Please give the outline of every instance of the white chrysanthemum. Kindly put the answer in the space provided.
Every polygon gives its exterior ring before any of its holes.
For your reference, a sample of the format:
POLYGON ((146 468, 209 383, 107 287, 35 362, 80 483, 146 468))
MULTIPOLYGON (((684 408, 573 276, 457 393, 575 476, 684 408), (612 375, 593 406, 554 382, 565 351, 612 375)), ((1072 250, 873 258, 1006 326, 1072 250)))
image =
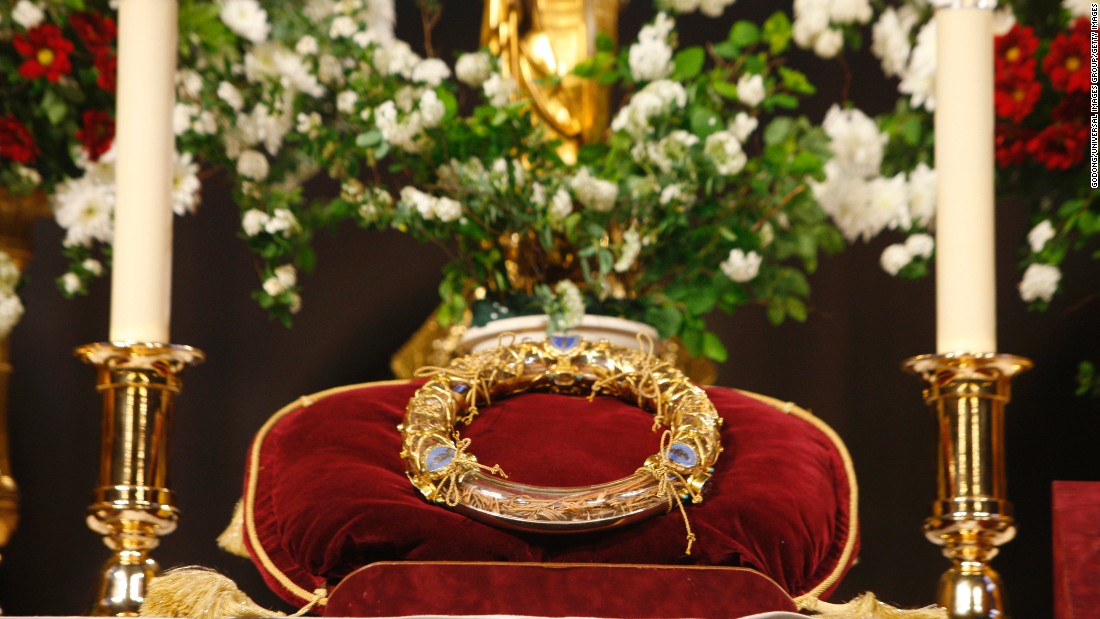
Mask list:
POLYGON ((45 12, 43 8, 37 4, 28 0, 19 0, 11 12, 12 20, 27 30, 37 26, 45 19, 45 12))
POLYGON ((613 266, 613 271, 621 273, 626 272, 632 268, 642 248, 641 238, 639 234, 635 229, 631 228, 624 233, 623 238, 623 242, 619 257, 613 266))
POLYGON ((8 253, 0 250, 0 291, 9 292, 13 292, 21 276, 20 272, 14 261, 8 253))
POLYGON ((913 256, 904 245, 895 243, 888 246, 884 249, 880 257, 880 265, 886 272, 892 276, 896 276, 900 270, 909 264, 912 260, 913 256))
POLYGON ((249 149, 241 153, 237 161, 236 168, 237 172, 242 176, 257 181, 262 181, 266 179, 270 171, 270 167, 266 157, 261 153, 253 149, 249 149))
POLYGON ((559 187, 550 200, 548 211, 548 215, 552 221, 559 221, 563 220, 573 212, 573 204, 572 199, 568 191, 563 187, 559 187))
POLYGON ((87 175, 81 178, 64 182, 54 194, 56 222, 67 232, 63 242, 65 246, 88 246, 97 241, 109 243, 113 240, 113 212, 116 200, 114 185, 107 182, 98 182, 87 175))
POLYGON ((859 176, 864 178, 876 174, 882 162, 883 152, 888 136, 884 133, 880 133, 874 120, 856 108, 844 110, 835 104, 828 110, 821 126, 830 138, 834 162, 847 173, 859 176))
POLYGON ((268 20, 266 11, 262 8, 257 0, 224 0, 219 14, 221 19, 231 31, 255 43, 259 43, 265 41, 270 33, 271 27, 268 20))
POLYGON ((458 80, 470 87, 478 88, 489 78, 492 73, 491 59, 487 53, 481 51, 462 54, 458 59, 455 66, 455 73, 458 80))
POLYGON ((201 182, 198 177, 199 167, 193 160, 192 154, 188 152, 177 153, 175 155, 175 164, 173 170, 172 197, 172 210, 176 215, 193 214, 199 202, 201 187, 201 182))
POLYGON ((243 107, 244 102, 241 94, 234 84, 226 81, 219 82, 217 92, 217 96, 235 111, 239 112, 243 107))
POLYGON ((742 170, 747 162, 747 157, 743 151, 741 143, 731 131, 720 131, 708 136, 704 144, 703 151, 710 159, 720 175, 729 176, 736 174, 742 170))
POLYGON ((936 202, 936 191, 937 182, 936 171, 922 162, 917 165, 909 174, 909 205, 911 220, 917 225, 927 228, 931 228, 934 222, 936 202))
POLYGON ((1056 232, 1050 220, 1046 219, 1038 224, 1029 232, 1027 236, 1032 253, 1039 253, 1054 236, 1055 238, 1056 232))
POLYGON ((297 275, 295 267, 290 264, 278 266, 274 271, 273 275, 265 280, 262 285, 265 292, 271 296, 278 296, 291 289, 297 284, 297 275))
POLYGON ((280 208, 275 210, 274 212, 264 225, 264 230, 270 234, 281 234, 285 237, 289 237, 300 229, 300 224, 292 212, 287 209, 280 208))
POLYGON ((734 282, 743 283, 750 281, 757 276, 762 262, 762 257, 753 250, 746 253, 739 247, 731 250, 726 260, 720 263, 720 268, 725 275, 734 282))
POLYGON ((557 326, 562 329, 571 329, 580 325, 585 315, 585 306, 583 298, 578 288, 571 280, 560 280, 554 288, 561 303, 562 313, 557 326))
POLYGON ((758 74, 743 74, 739 79, 737 83, 737 95, 740 101, 750 107, 755 107, 761 103, 765 97, 766 91, 763 76, 758 74))
POLYGON ((264 231, 266 225, 269 221, 270 217, 266 212, 253 208, 245 212, 242 217, 242 228, 247 236, 252 237, 264 231))
POLYGON ((0 338, 5 337, 9 334, 13 327, 18 323, 24 312, 24 308, 22 303, 18 296, 13 293, 0 294, 0 338))
POLYGON ((836 28, 829 28, 818 34, 814 41, 813 50, 818 57, 828 59, 836 57, 843 47, 843 35, 842 31, 836 28))
POLYGON ((912 18, 906 19, 906 14, 898 11, 893 7, 888 7, 880 16, 872 28, 872 39, 871 52, 880 59, 882 68, 886 76, 891 77, 899 75, 906 67, 911 49, 909 39, 911 30, 914 24, 912 18))
POLYGON ((1021 297, 1026 303, 1039 300, 1049 301, 1058 288, 1061 277, 1061 271, 1057 266, 1046 264, 1030 264, 1026 270, 1018 286, 1021 297))
POLYGON ((438 86, 446 79, 450 77, 451 73, 449 68, 442 60, 434 58, 430 58, 422 60, 415 65, 412 71, 411 78, 414 82, 423 83, 430 87, 434 88, 438 86))
POLYGON ((613 208, 618 196, 618 187, 615 183, 597 178, 592 176, 588 168, 582 168, 570 182, 570 186, 577 199, 583 206, 598 212, 608 212, 613 208))
POLYGON ((910 104, 915 109, 922 107, 931 112, 935 110, 935 94, 934 90, 936 69, 936 34, 935 17, 923 26, 917 36, 917 42, 911 53, 909 62, 904 71, 899 75, 901 79, 898 86, 899 93, 910 95, 910 104))
POLYGON ((642 40, 631 46, 628 56, 629 65, 633 79, 640 82, 652 81, 662 79, 668 76, 674 68, 672 60, 672 49, 664 40, 653 38, 642 40))
POLYGON ((904 243, 905 247, 912 256, 928 259, 932 256, 935 246, 935 242, 933 237, 927 234, 921 233, 917 233, 909 236, 904 243))
POLYGON ((513 79, 505 77, 498 73, 494 73, 482 84, 485 97, 491 106, 501 107, 508 104, 516 88, 516 83, 513 79))
POLYGON ((757 118, 744 112, 738 112, 729 126, 729 131, 743 144, 758 126, 759 122, 757 118))

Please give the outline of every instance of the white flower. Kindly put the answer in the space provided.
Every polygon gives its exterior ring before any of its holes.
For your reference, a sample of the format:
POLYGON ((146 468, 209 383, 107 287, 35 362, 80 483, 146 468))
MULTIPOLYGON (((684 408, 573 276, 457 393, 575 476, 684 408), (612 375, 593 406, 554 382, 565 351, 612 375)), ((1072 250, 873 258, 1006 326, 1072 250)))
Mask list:
POLYGON ((811 48, 817 38, 829 25, 829 11, 828 0, 795 0, 793 4, 793 14, 792 37, 797 45, 803 48, 811 48))
POLYGON ((448 197, 439 197, 435 199, 434 212, 436 217, 443 222, 452 222, 458 220, 462 215, 462 208, 460 202, 448 197))
POLYGON ((865 24, 869 22, 872 16, 872 8, 868 0, 831 0, 829 4, 829 13, 830 21, 837 24, 849 24, 854 23, 865 24))
POLYGON ((329 36, 334 39, 339 38, 349 38, 355 34, 359 30, 355 20, 348 16, 342 16, 335 17, 330 25, 329 32, 329 36))
POLYGON ((12 10, 11 16, 14 21, 25 29, 29 30, 39 25, 45 17, 45 13, 42 7, 28 0, 20 0, 12 10))
POLYGON ((566 218, 573 210, 573 204, 572 199, 568 191, 564 187, 560 187, 551 198, 548 213, 551 220, 560 221, 566 218))
POLYGON ((1022 299, 1026 302, 1030 302, 1038 300, 1049 301, 1057 290, 1061 277, 1061 270, 1055 265, 1034 263, 1028 266, 1018 287, 1022 299))
POLYGON ((729 131, 743 144, 758 126, 758 119, 744 112, 738 112, 729 126, 729 131))
POLYGON ((318 42, 312 35, 305 35, 299 39, 295 46, 295 51, 299 54, 305 56, 311 56, 316 54, 319 50, 318 42))
POLYGON ((258 181, 262 181, 266 179, 270 170, 269 164, 266 157, 258 151, 249 149, 241 153, 236 165, 236 169, 239 174, 247 178, 258 181))
POLYGON ((365 0, 365 7, 361 13, 374 40, 381 44, 390 43, 394 38, 393 30, 396 22, 396 15, 393 0, 365 0))
POLYGON ((880 133, 874 120, 856 108, 843 110, 835 104, 827 112, 821 126, 830 138, 834 162, 848 174, 865 178, 877 173, 883 157, 883 150, 888 139, 886 133, 880 133))
POLYGON ((344 83, 344 69, 342 64, 339 59, 334 56, 325 54, 318 59, 318 67, 317 71, 318 79, 323 83, 332 86, 344 83))
POLYGON ((177 136, 181 135, 190 129, 193 115, 198 112, 198 107, 192 104, 177 102, 173 108, 173 116, 172 120, 173 128, 173 134, 177 136))
POLYGON ((628 57, 632 77, 636 81, 652 81, 662 79, 668 76, 674 68, 672 60, 672 49, 664 40, 656 38, 639 39, 639 42, 631 46, 628 57))
POLYGON ((242 217, 242 228, 247 236, 252 237, 264 231, 266 224, 270 221, 270 216, 266 213, 254 208, 245 212, 242 217))
POLYGON ((497 107, 501 107, 507 105, 512 95, 516 88, 516 82, 510 78, 507 78, 498 73, 493 73, 483 84, 483 90, 486 98, 490 105, 497 107))
POLYGON ((60 279, 62 286, 66 294, 72 295, 84 290, 83 282, 79 276, 72 272, 67 272, 60 279))
POLYGON ((272 215, 264 225, 264 230, 270 234, 275 234, 282 233, 283 237, 288 237, 300 228, 298 221, 292 212, 286 209, 276 209, 272 215))
POLYGON ((683 86, 677 82, 669 80, 659 80, 650 83, 632 96, 627 104, 621 108, 611 123, 611 130, 616 131, 624 131, 637 140, 642 140, 651 128, 650 121, 656 117, 683 108, 686 104, 686 92, 683 86))
POLYGON ((906 68, 911 48, 909 37, 914 18, 905 19, 905 14, 900 12, 893 7, 887 7, 872 28, 872 40, 871 51, 880 59, 882 68, 886 76, 891 77, 899 75, 906 68))
POLYGON ((912 260, 913 256, 905 245, 895 243, 888 246, 884 249, 880 257, 880 266, 888 273, 892 276, 896 276, 900 270, 909 264, 912 260))
POLYGON ((582 168, 570 182, 570 186, 576 196, 578 201, 587 208, 600 212, 608 212, 613 208, 618 196, 618 187, 615 183, 593 177, 588 168, 582 168))
POLYGON ((458 59, 455 66, 455 73, 458 80, 470 87, 478 88, 489 78, 492 73, 491 59, 486 52, 463 53, 458 59))
POLYGON ((113 238, 113 212, 116 200, 115 191, 113 184, 97 181, 88 175, 77 179, 68 181, 61 185, 55 193, 55 220, 67 232, 63 242, 65 246, 89 246, 96 241, 110 243, 113 238))
POLYGON ((318 129, 321 127, 323 120, 321 116, 318 112, 314 111, 307 114, 303 112, 299 113, 296 120, 296 128, 298 132, 312 137, 316 135, 318 129))
POLYGON ((642 245, 640 236, 636 230, 632 228, 623 233, 623 243, 618 260, 613 264, 613 271, 621 273, 628 271, 634 264, 641 250, 642 245))
POLYGON ((243 107, 243 97, 237 88, 231 82, 223 81, 219 83, 216 95, 234 110, 239 112, 243 107))
POLYGON ((862 178, 842 173, 831 161, 826 167, 826 180, 821 183, 811 183, 814 195, 824 211, 831 217, 846 239, 851 242, 862 236, 867 239, 881 232, 881 227, 871 226, 866 213, 868 206, 868 182, 862 178))
POLYGON ((766 93, 763 76, 758 74, 745 74, 740 77, 736 86, 737 90, 737 95, 741 102, 750 107, 754 107, 761 103, 765 97, 766 93))
POLYGON ((829 28, 818 34, 814 41, 813 48, 816 55, 822 58, 829 59, 833 58, 839 53, 843 46, 843 35, 840 29, 833 28, 829 28))
POLYGON ((28 184, 36 186, 42 183, 42 176, 37 170, 20 164, 15 164, 14 169, 19 178, 27 182, 28 184))
POLYGON ((917 42, 911 53, 908 65, 900 75, 901 80, 898 86, 898 92, 910 95, 911 106, 915 109, 922 107, 931 112, 935 110, 935 95, 934 91, 936 67, 936 29, 934 16, 928 23, 923 26, 917 36, 917 42))
POLYGON ((1011 5, 994 11, 992 29, 995 37, 1004 36, 1014 27, 1017 22, 1015 15, 1013 14, 1011 5))
POLYGON ((261 7, 257 0, 224 0, 219 14, 221 19, 230 30, 256 44, 266 40, 270 32, 271 27, 267 19, 267 13, 261 7))
POLYGON ((736 248, 731 250, 726 260, 720 263, 720 268, 725 275, 734 282, 743 283, 750 281, 756 277, 762 262, 762 257, 754 251, 750 251, 746 254, 742 249, 736 248))
POLYGON ((690 13, 696 11, 699 7, 700 0, 671 0, 670 7, 675 11, 679 13, 690 13))
POLYGON ((720 175, 729 176, 736 174, 742 170, 747 162, 747 157, 743 151, 741 143, 731 131, 720 131, 708 136, 703 149, 704 153, 709 157, 720 175))
POLYGON ((189 69, 182 69, 177 72, 176 77, 176 82, 182 96, 193 99, 198 99, 201 95, 203 83, 202 78, 196 71, 189 69))
POLYGON ((265 292, 271 296, 275 297, 293 288, 297 282, 297 276, 295 267, 289 263, 278 267, 274 269, 273 275, 265 280, 262 285, 265 292))
POLYGON ((81 266, 93 276, 99 276, 103 274, 103 265, 96 259, 89 258, 82 261, 81 266))
POLYGON ((442 120, 446 111, 444 104, 438 97, 434 90, 426 90, 421 96, 418 105, 418 110, 422 127, 428 129, 438 127, 442 120))
POLYGON ((916 225, 927 228, 931 227, 934 219, 936 203, 936 171, 922 162, 917 165, 909 174, 909 209, 912 220, 916 225))
POLYGON ((904 173, 899 173, 890 178, 876 177, 868 183, 868 200, 867 209, 864 215, 866 219, 864 229, 866 239, 876 235, 884 229, 908 228, 911 224, 908 205, 908 189, 904 173))
POLYGON ((192 154, 188 152, 180 153, 176 152, 175 157, 175 162, 173 170, 172 199, 172 210, 177 215, 182 215, 194 212, 199 200, 199 196, 201 189, 201 182, 198 177, 199 167, 193 160, 192 154))
POLYGON ((931 257, 935 247, 935 242, 933 237, 927 234, 922 233, 918 233, 909 236, 906 240, 904 245, 912 256, 926 259, 931 257))
POLYGON ((355 106, 358 100, 358 94, 354 91, 346 90, 339 93, 336 98, 336 104, 337 110, 343 114, 349 115, 355 113, 355 106))
POLYGON ((571 280, 560 280, 555 287, 562 308, 562 312, 557 326, 563 330, 574 328, 580 325, 585 314, 585 307, 582 295, 577 287, 571 280))
POLYGON ((726 8, 734 3, 734 0, 701 0, 700 3, 699 9, 701 13, 709 17, 720 17, 726 8))
POLYGON ((1056 232, 1050 220, 1048 219, 1039 223, 1029 232, 1027 236, 1031 249, 1033 253, 1039 253, 1046 245, 1049 240, 1055 237, 1056 232))
POLYGON ((430 87, 434 88, 440 85, 442 81, 450 77, 450 69, 443 61, 435 58, 423 59, 413 67, 411 77, 413 81, 425 84, 430 87))
POLYGON ((24 308, 22 303, 18 296, 14 294, 0 294, 0 337, 4 337, 8 335, 13 327, 17 324, 24 312, 24 308))
POLYGON ((18 283, 21 275, 19 270, 14 261, 7 252, 0 250, 0 292, 12 292, 18 283))
POLYGON ((376 68, 384 74, 401 76, 406 79, 411 79, 413 69, 417 66, 421 59, 411 48, 408 44, 402 41, 396 41, 391 44, 376 49, 373 61, 376 68))
POLYGON ((1076 18, 1088 16, 1090 11, 1093 0, 1062 0, 1061 6, 1069 13, 1071 18, 1076 18))

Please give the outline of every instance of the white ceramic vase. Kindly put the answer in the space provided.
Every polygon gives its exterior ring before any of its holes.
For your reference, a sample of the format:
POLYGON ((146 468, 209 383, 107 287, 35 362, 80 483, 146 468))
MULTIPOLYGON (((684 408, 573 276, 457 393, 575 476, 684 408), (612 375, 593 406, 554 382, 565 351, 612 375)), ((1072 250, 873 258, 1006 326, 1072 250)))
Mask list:
MULTIPOLYGON (((469 327, 460 338, 459 348, 465 352, 475 352, 496 347, 504 334, 514 334, 517 340, 547 340, 548 316, 544 314, 538 314, 494 320, 482 327, 469 327)), ((657 330, 649 325, 636 321, 615 317, 586 314, 579 325, 567 331, 564 336, 579 336, 592 341, 607 339, 612 345, 629 348, 639 348, 638 334, 643 333, 649 336, 655 344, 658 340, 657 330)))

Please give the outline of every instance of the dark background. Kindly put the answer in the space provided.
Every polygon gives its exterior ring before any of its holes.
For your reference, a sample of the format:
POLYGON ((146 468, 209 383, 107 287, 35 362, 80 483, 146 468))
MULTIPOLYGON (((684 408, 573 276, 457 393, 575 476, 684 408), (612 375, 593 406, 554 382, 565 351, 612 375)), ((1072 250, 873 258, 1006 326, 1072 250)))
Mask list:
MULTIPOLYGON (((172 484, 183 512, 179 529, 154 554, 163 567, 198 563, 225 572, 261 603, 286 610, 263 585, 250 562, 221 552, 214 544, 241 493, 245 454, 252 436, 273 412, 300 396, 339 385, 389 378, 388 359, 434 308, 441 254, 395 233, 367 233, 351 228, 318 238, 319 270, 306 280, 305 306, 291 331, 271 321, 248 297, 258 282, 251 257, 237 237, 238 215, 223 181, 208 182, 199 215, 176 220, 172 341, 204 349, 209 361, 186 371, 172 435, 172 484)), ((930 412, 920 401, 920 382, 899 368, 909 356, 934 352, 933 281, 898 281, 878 267, 879 252, 892 240, 883 238, 826 260, 812 278, 814 310, 806 324, 768 325, 762 311, 752 308, 711 319, 732 353, 717 382, 796 402, 829 422, 847 442, 856 466, 861 493, 862 553, 836 598, 846 599, 866 589, 903 606, 931 603, 936 579, 947 563, 919 531, 934 494, 934 429, 930 412)), ((68 615, 86 613, 106 549, 83 522, 97 473, 100 412, 93 369, 73 358, 73 347, 107 338, 107 281, 88 298, 64 302, 52 281, 65 270, 59 251, 62 234, 52 221, 41 221, 36 230, 37 252, 24 293, 27 315, 12 336, 11 436, 14 474, 23 491, 22 520, 0 563, 0 604, 8 615, 68 615)), ((1007 425, 1009 495, 1016 507, 1020 535, 997 558, 1016 617, 1045 617, 1052 613, 1050 488, 1053 479, 1100 480, 1095 443, 1100 431, 1100 402, 1074 396, 1076 363, 1100 351, 1096 264, 1079 258, 1066 265, 1066 287, 1045 314, 1029 313, 1017 294, 1019 247, 1030 226, 1027 203, 1009 200, 998 207, 998 340, 1001 351, 1031 358, 1037 367, 1014 381, 1007 425)), ((476 47, 481 3, 454 2, 436 34, 436 44, 449 50, 476 47)), ((855 83, 852 97, 869 112, 884 111, 892 95, 892 83, 855 83)), ((842 77, 836 65, 802 59, 826 102, 835 97, 842 77)), ((624 12, 622 40, 629 40, 648 13, 648 3, 636 0, 624 12)), ((683 32, 724 35, 730 16, 717 21, 685 18, 683 32)), ((406 0, 399 0, 402 35, 415 39, 419 23, 406 0)), ((735 5, 734 16, 764 16, 772 7, 745 2, 735 5)))

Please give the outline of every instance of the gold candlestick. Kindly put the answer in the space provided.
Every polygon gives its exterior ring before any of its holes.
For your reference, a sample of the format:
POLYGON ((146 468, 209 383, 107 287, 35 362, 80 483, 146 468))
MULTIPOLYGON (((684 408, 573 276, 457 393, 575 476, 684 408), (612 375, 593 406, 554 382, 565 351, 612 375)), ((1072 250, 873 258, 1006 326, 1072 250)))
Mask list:
POLYGON ((903 368, 925 379, 924 400, 936 413, 938 429, 937 464, 937 497, 932 506, 932 516, 925 520, 923 528, 927 539, 943 547, 944 554, 953 564, 939 579, 936 602, 945 608, 952 619, 1006 619, 1004 588, 999 575, 987 563, 997 554, 999 546, 1013 539, 1016 531, 1011 505, 1006 496, 1004 441, 1004 407, 1010 397, 1009 381, 1033 365, 1025 358, 1002 354, 951 353, 919 356, 906 360, 903 368))
POLYGON ((186 366, 197 364, 204 359, 203 353, 191 347, 156 343, 94 343, 76 348, 76 355, 97 368, 97 389, 103 396, 103 414, 99 484, 94 492, 87 519, 89 528, 104 536, 104 542, 114 553, 104 567, 92 613, 98 616, 137 616, 148 582, 156 573, 157 565, 148 553, 159 544, 159 538, 172 532, 177 527, 178 513, 173 493, 168 487, 168 435, 173 400, 182 385, 177 374, 186 366))

